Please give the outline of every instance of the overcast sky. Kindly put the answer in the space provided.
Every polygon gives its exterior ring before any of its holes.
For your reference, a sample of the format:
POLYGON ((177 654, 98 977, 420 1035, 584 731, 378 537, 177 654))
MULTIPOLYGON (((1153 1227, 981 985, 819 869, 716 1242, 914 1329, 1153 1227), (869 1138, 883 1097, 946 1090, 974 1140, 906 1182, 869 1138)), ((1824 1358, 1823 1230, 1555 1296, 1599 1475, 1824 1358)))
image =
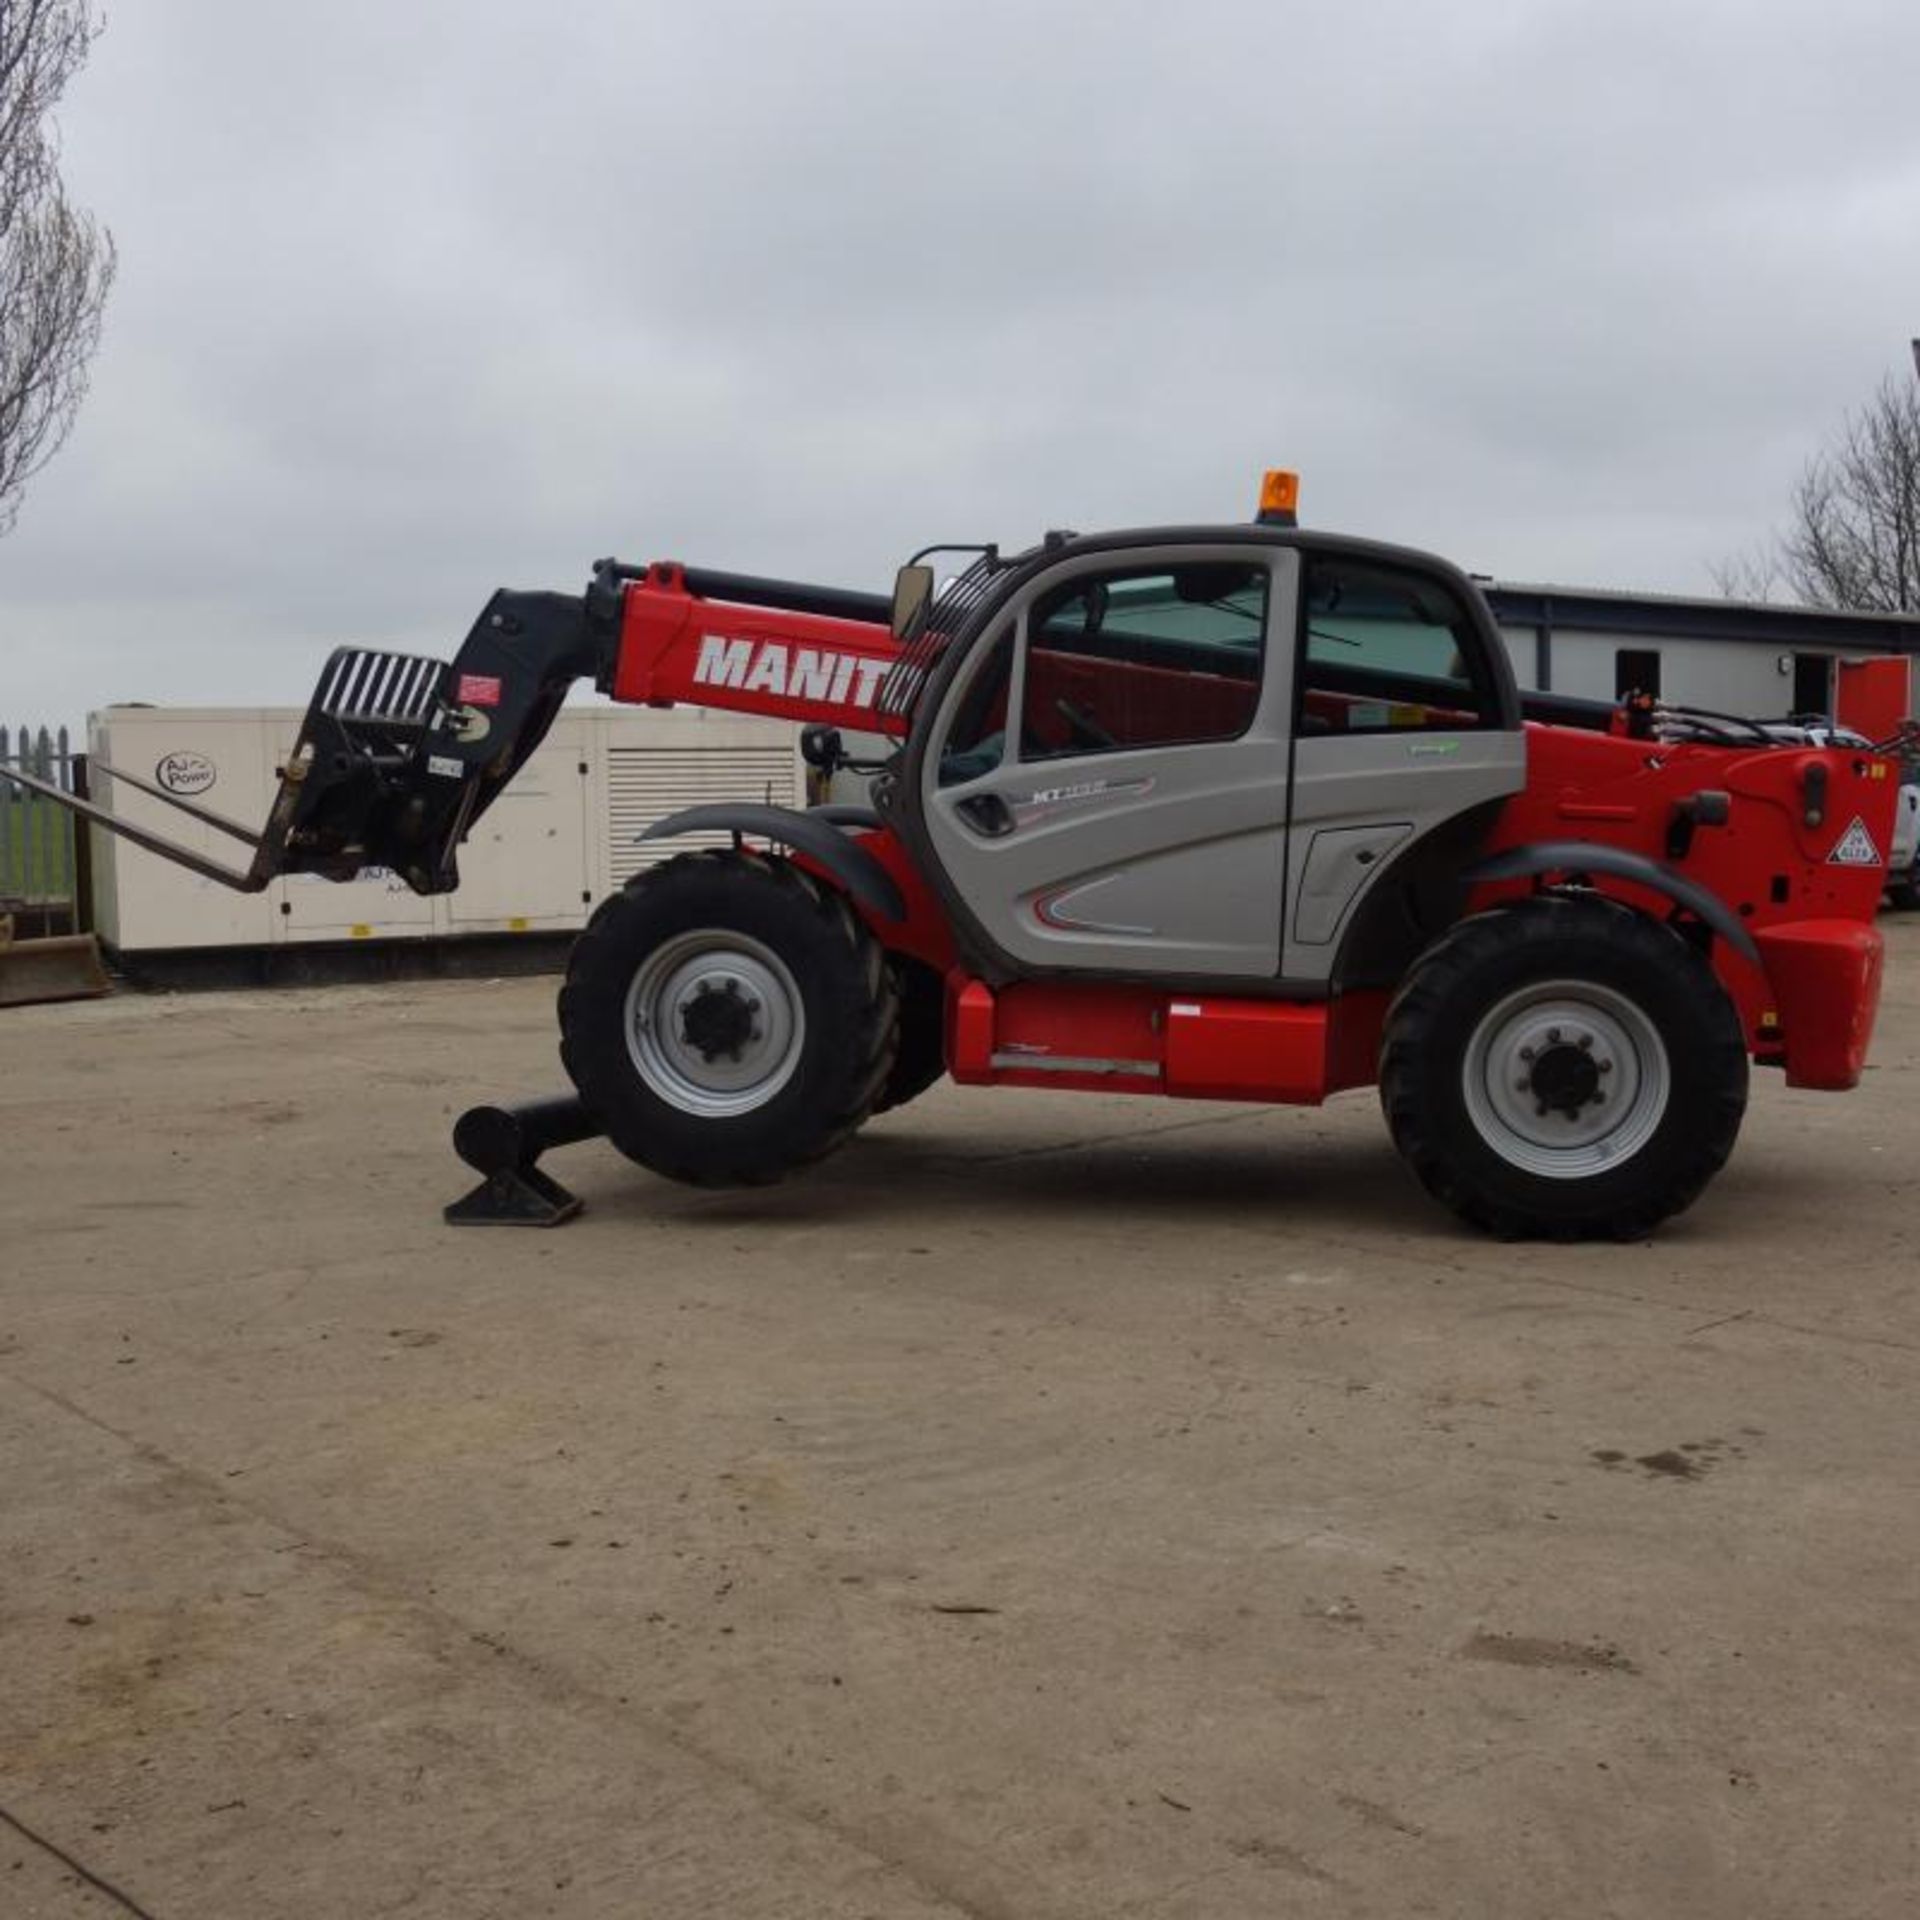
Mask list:
POLYGON ((1920 333, 1920 11, 1908 0, 1301 4, 690 0, 122 0, 62 116, 69 188, 113 228, 122 263, 81 424, 0 544, 0 718, 73 719, 108 701, 302 702, 328 646, 347 639, 447 653, 494 585, 575 587, 604 552, 879 587, 909 549, 936 537, 1025 542, 1045 529, 1249 517, 1263 465, 1301 468, 1306 522, 1418 543, 1499 577, 1711 592, 1707 564, 1765 533, 1805 457, 1920 333))

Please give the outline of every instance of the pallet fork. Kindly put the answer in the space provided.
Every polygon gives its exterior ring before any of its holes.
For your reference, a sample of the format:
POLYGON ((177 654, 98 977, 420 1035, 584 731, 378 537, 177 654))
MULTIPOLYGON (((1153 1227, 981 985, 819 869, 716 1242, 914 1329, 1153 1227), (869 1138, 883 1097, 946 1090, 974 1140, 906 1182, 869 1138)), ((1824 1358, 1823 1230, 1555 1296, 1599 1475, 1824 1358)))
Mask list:
MULTIPOLYGON (((136 791, 247 849, 246 865, 230 864, 6 763, 0 777, 214 884, 245 894, 260 893, 282 874, 314 873, 339 881, 384 866, 420 895, 453 891, 459 883, 456 852, 462 839, 544 738, 568 691, 579 678, 611 676, 623 573, 606 561, 584 595, 496 592, 452 661, 358 648, 337 648, 319 679, 263 829, 257 831, 138 775, 93 758, 90 773, 136 791)), ((454 1224, 554 1225, 577 1214, 581 1204, 535 1165, 542 1151, 599 1132, 576 1099, 470 1109, 455 1126, 454 1149, 485 1180, 445 1215, 454 1224)), ((102 992, 109 987, 92 934, 71 939, 0 943, 0 1005, 102 992)))
POLYGON ((204 879, 242 893, 257 893, 283 874, 312 873, 343 881, 376 866, 392 870, 420 895, 456 889, 458 844, 541 742, 575 680, 610 672, 618 587, 600 590, 599 576, 585 595, 499 592, 492 597, 452 662, 363 648, 337 648, 319 679, 266 821, 258 832, 138 776, 94 760, 91 768, 242 844, 252 855, 245 866, 231 865, 9 765, 0 765, 1 777, 204 879))

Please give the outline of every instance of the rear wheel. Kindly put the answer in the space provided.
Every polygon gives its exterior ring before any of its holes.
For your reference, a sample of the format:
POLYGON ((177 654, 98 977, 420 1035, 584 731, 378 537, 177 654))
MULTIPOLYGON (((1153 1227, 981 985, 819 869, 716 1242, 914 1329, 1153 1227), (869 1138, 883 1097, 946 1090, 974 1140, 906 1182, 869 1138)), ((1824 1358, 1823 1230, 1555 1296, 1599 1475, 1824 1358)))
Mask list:
POLYGON ((682 856, 640 877, 602 905, 574 947, 559 1004, 562 1058, 588 1110, 623 1153, 660 1174, 701 1185, 765 1184, 825 1155, 867 1118, 892 1067, 897 1039, 897 997, 885 955, 842 898, 785 861, 741 852, 682 856))
POLYGON ((1603 899, 1540 899, 1463 921, 1419 962, 1388 1014, 1382 1057, 1381 1098, 1397 1145, 1427 1189, 1465 1219, 1509 1237, 1637 1237, 1690 1204, 1731 1152, 1746 1102, 1748 1056, 1736 1012, 1701 954, 1671 929, 1603 899))
POLYGON ((878 1114, 907 1104, 941 1079, 946 1073, 944 1030, 944 982, 932 967, 903 957, 895 963, 899 996, 899 1042, 895 1060, 875 1107, 878 1114))
POLYGON ((1920 906, 1920 854, 1916 854, 1915 860, 1898 879, 1891 881, 1887 890, 1890 904, 1900 910, 1912 910, 1920 906))

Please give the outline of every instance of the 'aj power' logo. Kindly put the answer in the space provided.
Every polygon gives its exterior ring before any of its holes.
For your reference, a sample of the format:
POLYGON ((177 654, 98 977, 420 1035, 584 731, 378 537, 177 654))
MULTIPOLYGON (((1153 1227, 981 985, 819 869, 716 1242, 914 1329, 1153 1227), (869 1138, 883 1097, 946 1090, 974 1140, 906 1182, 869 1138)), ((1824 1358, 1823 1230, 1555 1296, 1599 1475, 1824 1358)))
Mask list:
POLYGON ((159 785, 170 793, 188 797, 204 793, 216 783, 216 768, 209 758, 191 751, 180 751, 164 755, 156 764, 155 777, 159 785))

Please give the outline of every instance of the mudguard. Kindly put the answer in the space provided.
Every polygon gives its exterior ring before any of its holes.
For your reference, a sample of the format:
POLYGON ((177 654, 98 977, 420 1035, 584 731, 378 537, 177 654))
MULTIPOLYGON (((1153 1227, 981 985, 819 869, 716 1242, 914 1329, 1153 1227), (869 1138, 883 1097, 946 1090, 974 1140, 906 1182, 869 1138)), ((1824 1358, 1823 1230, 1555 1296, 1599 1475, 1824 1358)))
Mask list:
POLYGON ((830 819, 811 813, 759 803, 713 803, 684 810, 656 822, 639 837, 642 843, 691 833, 720 831, 749 835, 796 849, 830 873, 859 904, 893 923, 905 920, 906 907, 897 885, 878 860, 830 819))
POLYGON ((1751 964, 1764 971, 1760 953, 1750 933, 1727 905, 1711 892, 1669 867, 1631 851, 1572 840, 1533 843, 1503 851, 1469 868, 1463 877, 1470 884, 1494 883, 1554 872, 1605 874, 1656 891, 1699 919, 1751 964))

